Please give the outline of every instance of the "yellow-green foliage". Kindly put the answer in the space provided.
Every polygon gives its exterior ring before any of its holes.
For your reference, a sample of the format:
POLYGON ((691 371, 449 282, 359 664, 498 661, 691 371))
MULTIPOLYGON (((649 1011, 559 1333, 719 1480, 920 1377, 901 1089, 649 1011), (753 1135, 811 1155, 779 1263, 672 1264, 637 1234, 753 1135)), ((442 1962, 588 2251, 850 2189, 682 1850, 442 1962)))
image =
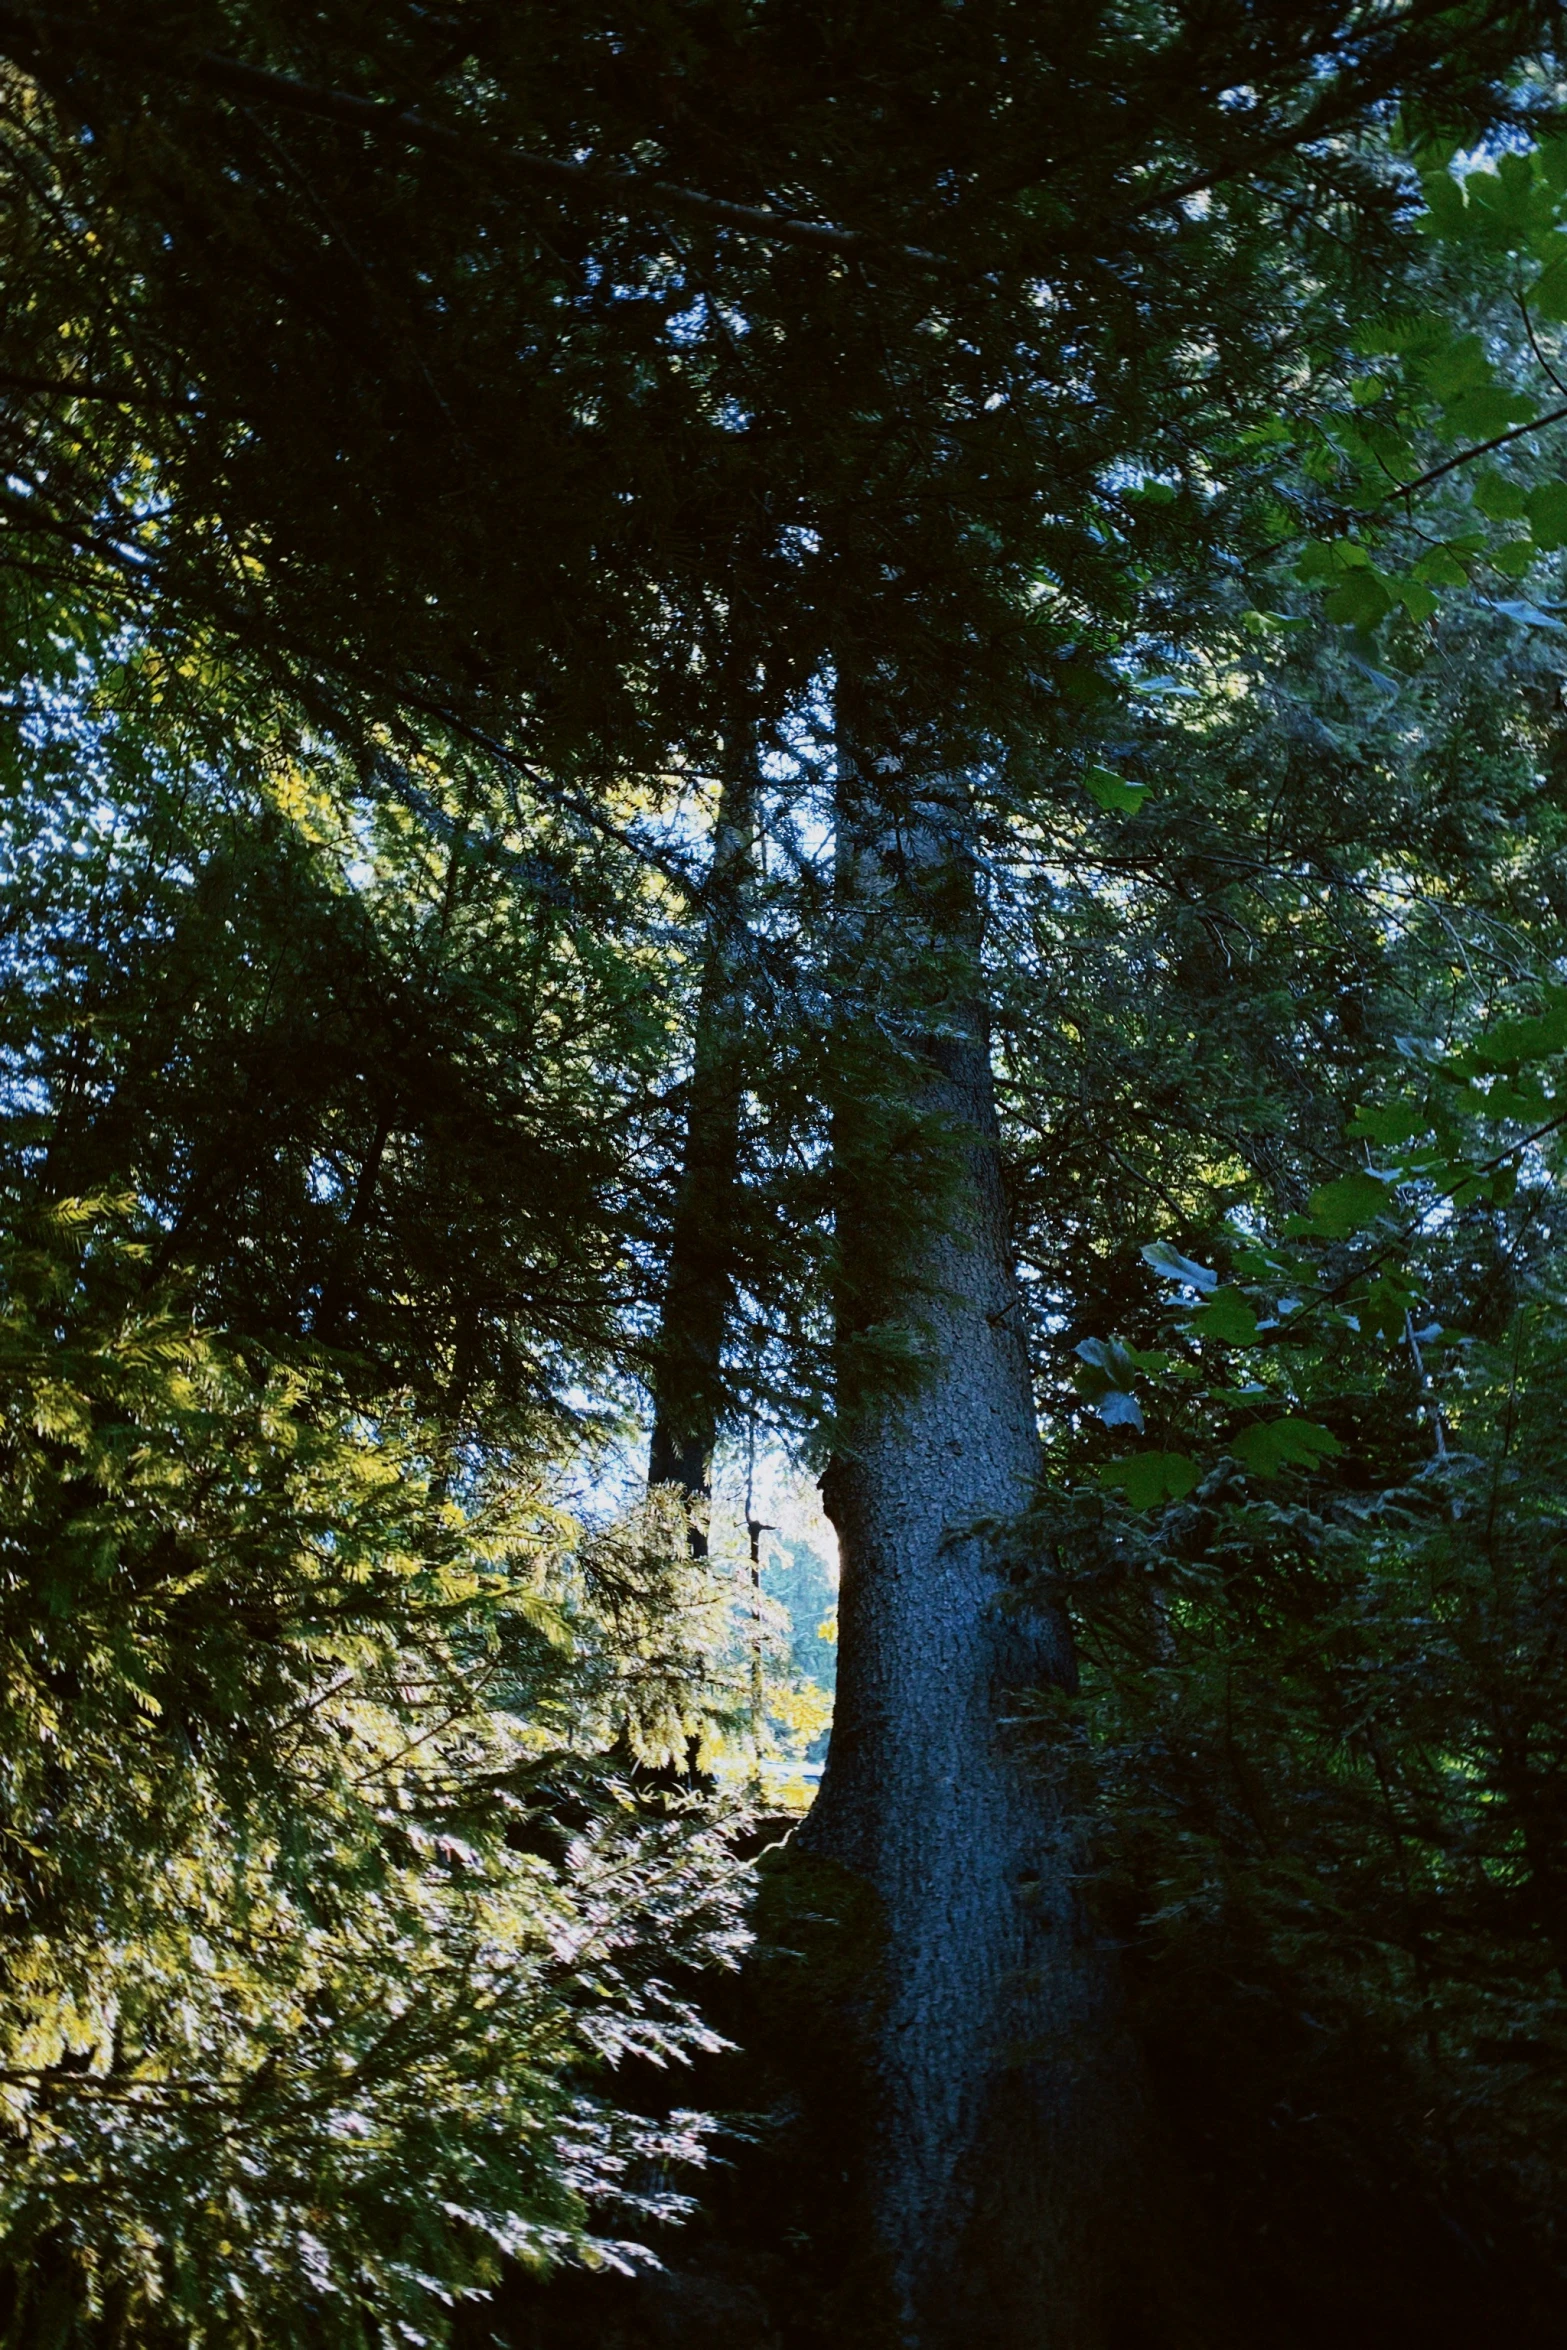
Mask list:
MULTIPOLYGON (((699 1814, 649 1821, 565 1750, 618 1684, 595 1665, 596 1604, 572 1523, 547 1502, 541 1467, 511 1469, 509 1487, 469 1492, 390 1411, 367 1423, 302 1372, 231 1347, 149 1284, 145 1257, 102 1203, 74 1204, 22 1223, 0 1257, 0 2114, 6 2137, 0 2220, 18 2295, 14 2339, 68 2339, 105 2316, 134 2341, 268 2344, 438 2337, 453 2296, 482 2283, 503 2253, 536 2260, 573 2245, 613 2256, 588 2228, 595 2198, 655 2206, 623 2189, 627 2164, 657 2176, 697 2142, 692 2116, 650 2129, 584 2094, 594 2061, 634 2049, 674 2057, 708 2036, 654 1972, 679 1955, 724 1959, 736 1941, 732 1865, 699 1814)), ((629 1590, 651 1537, 621 1543, 629 1590)))

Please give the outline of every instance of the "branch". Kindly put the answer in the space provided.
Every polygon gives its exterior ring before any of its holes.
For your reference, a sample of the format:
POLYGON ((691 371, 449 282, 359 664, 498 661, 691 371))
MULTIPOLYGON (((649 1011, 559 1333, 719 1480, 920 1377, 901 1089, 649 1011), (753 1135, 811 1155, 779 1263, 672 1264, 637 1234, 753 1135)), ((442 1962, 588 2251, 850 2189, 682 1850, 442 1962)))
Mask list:
POLYGON ((1283 1343, 1325 1306, 1330 1306, 1351 1293, 1356 1284, 1407 1247, 1420 1233, 1435 1209, 1453 1200, 1476 1175, 1491 1174, 1541 1141, 1567 1126, 1566 1109, 1484 1160, 1473 1163, 1457 1180, 1439 1189, 1430 1203, 1391 1238, 1358 1263, 1334 1285, 1318 1294, 1267 1332, 1267 1344, 1283 1343))
MULTIPOLYGON (((881 239, 867 232, 800 218, 767 206, 743 204, 619 166, 545 156, 479 139, 397 104, 309 82, 206 50, 185 58, 152 56, 151 62, 167 73, 183 72, 198 83, 243 98, 367 130, 508 177, 640 201, 655 209, 666 207, 768 239, 837 252, 890 251, 923 265, 940 264, 940 257, 923 248, 881 239)), ((0 9, 0 39, 30 45, 42 31, 58 29, 120 55, 131 45, 124 41, 105 42, 95 28, 75 19, 57 18, 47 27, 17 9, 0 9)))
MULTIPOLYGON (((1448 0, 1424 0, 1404 13, 1403 21, 1389 26, 1378 55, 1346 61, 1343 35, 1328 44, 1323 54, 1338 60, 1333 77, 1305 112, 1293 122, 1278 123, 1276 110, 1271 128, 1223 148, 1185 178, 1150 189, 1131 207, 1114 215, 1112 225, 1126 225, 1220 187, 1281 156, 1292 154, 1362 122, 1372 107, 1385 101, 1408 75, 1411 63, 1398 43, 1430 33, 1422 62, 1426 71, 1448 72, 1452 65, 1448 0)), ((998 193, 1017 193, 1044 183, 1048 175, 1032 171, 1002 184, 998 193)), ((1249 79, 1243 59, 1236 58, 1232 79, 1249 79)))
POLYGON ((1540 368, 1556 390, 1567 400, 1567 383, 1562 380, 1541 349, 1527 303, 1523 295, 1518 295, 1517 302, 1531 350, 1540 368))
POLYGON ((1510 428, 1487 440, 1464 450, 1436 465, 1407 483, 1399 483, 1370 508, 1348 510, 1359 516, 1372 516, 1394 500, 1408 497, 1456 470, 1510 443, 1567 419, 1567 404, 1530 421, 1510 428))
POLYGON ((194 400, 178 399, 103 382, 0 368, 0 393, 10 390, 63 395, 71 399, 95 401, 117 406, 177 415, 201 413, 194 400))

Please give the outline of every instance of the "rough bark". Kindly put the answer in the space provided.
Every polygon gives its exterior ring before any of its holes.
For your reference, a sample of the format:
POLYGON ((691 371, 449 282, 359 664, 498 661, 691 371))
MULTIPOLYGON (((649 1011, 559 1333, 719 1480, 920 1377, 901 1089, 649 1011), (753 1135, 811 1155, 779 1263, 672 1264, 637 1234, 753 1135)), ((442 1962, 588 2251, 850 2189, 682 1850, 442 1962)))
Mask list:
POLYGON ((875 1889, 885 1932, 885 1975, 870 2058, 872 2201, 906 2341, 928 2350, 1094 2350, 1126 2338, 1108 2279, 1109 2234, 1137 2096, 1106 1959, 1080 1914, 1073 1824, 1009 1721, 1018 1692, 1071 1679, 1070 1635, 1058 1615, 1020 1608, 1006 1544, 965 1529, 1020 1509, 1040 1468, 1037 1423, 1007 1230, 963 793, 936 784, 889 813, 885 773, 874 793, 850 789, 840 817, 858 947, 876 925, 881 992, 901 1001, 902 1040, 874 1077, 862 1056, 837 1120, 841 1352, 848 1381, 867 1333, 912 1330, 924 1369, 911 1394, 850 1399, 839 1453, 822 1484, 842 1553, 837 1709, 823 1785, 799 1841, 875 1889), (888 1154, 934 1167, 921 1213, 899 1209, 888 1154))
MULTIPOLYGON (((654 1372, 654 1422, 649 1453, 649 1484, 677 1486, 689 1502, 710 1500, 712 1457, 724 1401, 723 1351, 733 1289, 737 1186, 744 1073, 745 983, 745 887, 753 855, 756 806, 755 756, 747 742, 721 789, 707 889, 703 971, 695 1025, 682 1174, 676 1201, 654 1372)), ((707 1546, 699 1525, 693 1527, 693 1547, 701 1554, 707 1546)))

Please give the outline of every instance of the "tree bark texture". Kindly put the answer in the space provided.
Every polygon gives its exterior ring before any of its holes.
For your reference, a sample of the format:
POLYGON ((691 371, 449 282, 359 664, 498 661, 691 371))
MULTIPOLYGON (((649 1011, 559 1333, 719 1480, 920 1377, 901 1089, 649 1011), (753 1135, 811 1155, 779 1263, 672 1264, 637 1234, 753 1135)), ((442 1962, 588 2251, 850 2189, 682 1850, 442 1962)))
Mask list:
POLYGON ((906 2342, 926 2350, 1099 2350, 1124 2339, 1105 2268, 1137 2091, 1106 1957, 1080 1914, 1073 1822, 1010 1721, 1020 1692, 1071 1681, 1071 1638, 1061 1616, 1016 1604, 1023 1578, 1005 1540, 972 1532, 974 1521, 1017 1513, 1040 1472, 1039 1440, 1001 1177, 965 793, 942 783, 912 791, 887 770, 849 779, 841 813, 848 924, 870 974, 859 1023, 886 1031, 875 999, 895 998, 896 1048, 857 1056, 837 1121, 841 1351, 850 1388, 867 1334, 912 1331, 923 1374, 903 1396, 849 1395, 838 1453, 822 1483, 842 1559, 837 1708, 821 1791, 798 1841, 870 1883, 881 1905, 886 1970, 869 2059, 871 2198, 906 2342), (936 1173, 912 1208, 893 1197, 919 1159, 936 1173))
MULTIPOLYGON (((733 1291, 745 1030, 745 892, 754 854, 757 781, 753 748, 746 742, 721 790, 708 880, 703 970, 695 1023, 683 1166, 672 1225, 670 1253, 655 1361, 649 1484, 677 1486, 689 1501, 710 1500, 712 1459, 724 1401, 723 1351, 733 1291)), ((707 1547, 700 1527, 693 1527, 693 1547, 701 1554, 707 1547)))

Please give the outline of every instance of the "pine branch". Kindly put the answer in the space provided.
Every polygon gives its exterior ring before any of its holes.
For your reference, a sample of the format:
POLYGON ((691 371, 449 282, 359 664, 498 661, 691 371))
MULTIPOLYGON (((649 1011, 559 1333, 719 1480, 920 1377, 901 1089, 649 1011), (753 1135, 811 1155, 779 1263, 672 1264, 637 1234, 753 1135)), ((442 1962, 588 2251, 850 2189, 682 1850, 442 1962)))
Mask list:
POLYGON ((940 264, 941 257, 921 247, 880 239, 865 231, 798 217, 770 206, 741 203, 621 166, 547 156, 480 138, 395 103, 323 85, 205 50, 183 57, 119 37, 109 40, 82 19, 0 8, 0 41, 15 45, 26 62, 36 65, 39 34, 66 35, 116 57, 137 55, 164 73, 182 73, 201 85, 245 99, 366 130, 504 178, 514 178, 685 213, 767 239, 835 252, 890 251, 923 265, 940 264))

